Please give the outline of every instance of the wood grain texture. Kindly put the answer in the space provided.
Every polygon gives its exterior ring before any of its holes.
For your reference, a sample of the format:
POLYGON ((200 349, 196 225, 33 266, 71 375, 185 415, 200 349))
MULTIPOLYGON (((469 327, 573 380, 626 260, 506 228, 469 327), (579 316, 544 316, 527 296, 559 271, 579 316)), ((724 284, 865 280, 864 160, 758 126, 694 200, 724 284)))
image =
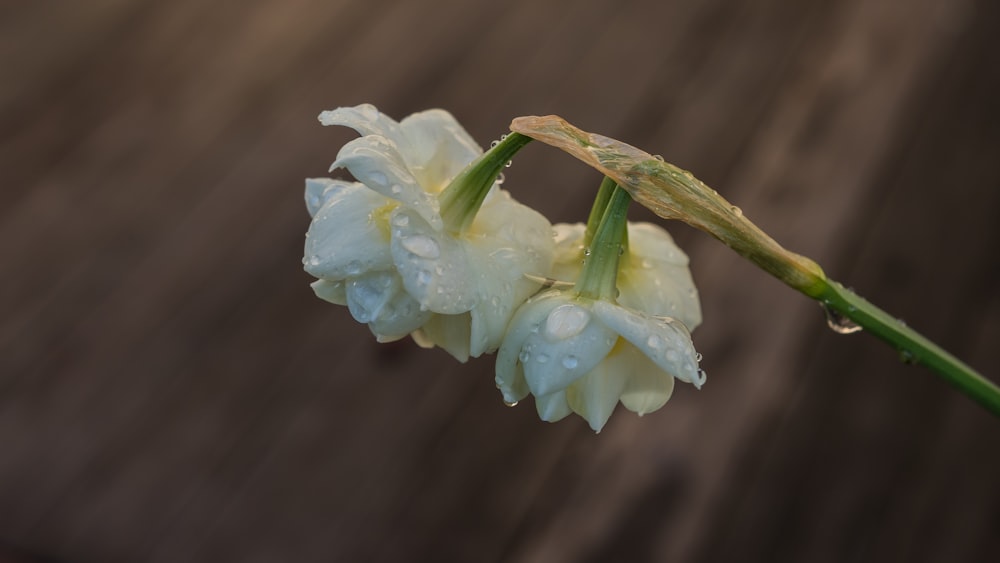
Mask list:
MULTIPOLYGON (((489 357, 459 365, 441 351, 422 351, 410 342, 380 345, 342 309, 315 299, 299 261, 308 220, 302 201, 303 178, 322 175, 351 132, 318 126, 320 110, 370 101, 395 118, 430 107, 446 107, 485 146, 517 115, 557 113, 586 129, 617 137, 693 171, 785 246, 817 260, 834 277, 908 322, 996 381, 1000 370, 1000 268, 1000 8, 985 0, 567 2, 435 2, 272 0, 241 2, 59 1, 0 5, 0 561, 735 561, 991 561, 1000 548, 1000 422, 922 369, 901 364, 891 351, 867 335, 839 336, 825 328, 819 309, 699 232, 668 225, 691 258, 706 322, 693 334, 710 379, 701 392, 684 385, 661 411, 641 418, 619 411, 599 436, 578 419, 542 424, 529 401, 511 410, 499 400, 489 357)), ((555 221, 583 221, 600 177, 567 156, 537 144, 521 152, 504 186, 555 221)))

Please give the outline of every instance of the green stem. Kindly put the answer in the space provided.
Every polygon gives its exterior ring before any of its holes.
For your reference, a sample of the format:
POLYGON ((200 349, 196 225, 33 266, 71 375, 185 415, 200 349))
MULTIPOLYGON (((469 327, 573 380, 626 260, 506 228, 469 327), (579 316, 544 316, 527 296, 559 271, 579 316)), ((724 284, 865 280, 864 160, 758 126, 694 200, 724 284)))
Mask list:
POLYGON ((592 299, 613 300, 616 296, 619 259, 623 251, 623 241, 627 234, 627 209, 632 200, 627 192, 614 184, 614 188, 603 215, 589 246, 579 278, 575 286, 581 296, 592 299))
POLYGON ((588 217, 584 238, 584 246, 589 247, 600 223, 604 215, 615 188, 618 187, 614 180, 605 176, 601 183, 588 217))
POLYGON ((533 139, 517 133, 511 133, 477 159, 471 163, 440 193, 439 198, 442 219, 450 231, 457 232, 463 231, 470 225, 497 177, 516 152, 533 139))
MULTIPOLYGON (((921 364, 931 369, 959 390, 982 405, 995 415, 1000 416, 1000 387, 985 378, 969 366, 903 323, 835 281, 827 280, 818 298, 825 307, 853 321, 872 334, 898 349, 905 361, 921 364)), ((831 325, 836 329, 836 322, 831 320, 831 325)))

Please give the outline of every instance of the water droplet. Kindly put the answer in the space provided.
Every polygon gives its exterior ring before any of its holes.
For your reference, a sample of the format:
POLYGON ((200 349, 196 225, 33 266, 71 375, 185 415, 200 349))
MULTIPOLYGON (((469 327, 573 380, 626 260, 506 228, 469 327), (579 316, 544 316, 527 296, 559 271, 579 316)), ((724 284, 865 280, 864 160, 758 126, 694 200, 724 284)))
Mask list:
POLYGON ((917 361, 913 353, 908 350, 900 350, 900 361, 905 364, 916 364, 917 361))
POLYGON ((505 182, 505 177, 503 173, 500 173, 497 177, 495 181, 496 185, 501 185, 505 182))
POLYGON ((499 141, 497 140, 492 140, 490 146, 492 148, 496 147, 499 143, 499 141))
POLYGON ((499 308, 501 304, 501 299, 497 296, 493 296, 491 299, 491 304, 492 304, 494 308, 499 308))
POLYGON ((618 249, 618 255, 620 256, 624 255, 625 251, 625 247, 620 245, 618 249))
POLYGON ((576 356, 572 355, 569 355, 563 358, 562 363, 563 367, 567 369, 572 369, 576 368, 578 364, 578 360, 576 356))
POLYGON ((401 239, 401 245, 408 251, 417 256, 428 259, 437 259, 440 255, 440 249, 438 243, 433 239, 425 235, 414 235, 401 239))
POLYGON ((388 180, 385 174, 379 171, 371 171, 369 177, 369 181, 377 185, 383 186, 387 184, 388 180))
POLYGON ((501 140, 505 140, 507 138, 508 134, 502 134, 500 138, 501 140))
POLYGON ((530 358, 530 353, 527 351, 522 351, 519 355, 519 360, 520 360, 522 364, 528 362, 530 358))
POLYGON ((653 334, 649 336, 647 340, 647 347, 654 349, 658 349, 663 346, 663 342, 662 338, 658 335, 653 334))
POLYGON ((586 256, 590 256, 591 254, 591 250, 589 247, 584 249, 584 255, 586 256))
POLYGON ((318 266, 320 263, 320 259, 318 256, 314 255, 309 258, 308 263, 311 266, 318 266))
POLYGON ((435 268, 435 273, 439 275, 443 275, 444 271, 444 268, 440 265, 436 265, 435 268))
POLYGON ((417 273, 417 280, 418 284, 423 285, 427 285, 431 282, 432 278, 431 274, 428 271, 422 270, 417 273))
POLYGON ((575 336, 581 332, 587 325, 590 319, 590 312, 580 306, 569 304, 565 304, 557 307, 550 312, 545 324, 545 336, 554 341, 565 340, 575 336))
POLYGON ((399 227, 406 227, 409 223, 409 217, 405 215, 397 215, 393 220, 393 224, 399 227))
POLYGON ((839 334, 851 334, 862 330, 861 326, 857 324, 829 305, 825 303, 821 305, 826 315, 827 323, 831 330, 839 334))
POLYGON ((548 355, 544 353, 540 353, 534 360, 538 363, 545 363, 549 360, 549 356, 548 355))
POLYGON ((704 384, 707 379, 707 375, 705 370, 699 368, 697 371, 697 377, 696 386, 699 387, 704 384))
POLYGON ((742 211, 739 207, 735 206, 731 206, 730 209, 731 212, 738 217, 742 216, 742 211))
POLYGON ((402 191, 402 187, 398 184, 394 184, 391 188, 390 190, 393 195, 400 195, 402 191))
POLYGON ((511 401, 513 402, 504 401, 504 404, 508 407, 514 407, 518 405, 518 401, 511 401))
POLYGON ((348 263, 345 267, 345 271, 348 275, 353 276, 360 274, 362 269, 362 265, 360 261, 354 260, 348 263))
POLYGON ((658 154, 654 155, 653 154, 653 158, 659 161, 664 162, 665 160, 663 156, 658 154))
POLYGON ((666 353, 666 359, 671 362, 677 362, 678 360, 678 353, 674 350, 668 350, 666 353))
POLYGON ((701 353, 697 353, 696 351, 695 358, 696 362, 701 362, 703 358, 703 356, 701 353))
POLYGON ((508 160, 506 164, 505 165, 506 168, 510 168, 512 165, 512 160, 508 160))

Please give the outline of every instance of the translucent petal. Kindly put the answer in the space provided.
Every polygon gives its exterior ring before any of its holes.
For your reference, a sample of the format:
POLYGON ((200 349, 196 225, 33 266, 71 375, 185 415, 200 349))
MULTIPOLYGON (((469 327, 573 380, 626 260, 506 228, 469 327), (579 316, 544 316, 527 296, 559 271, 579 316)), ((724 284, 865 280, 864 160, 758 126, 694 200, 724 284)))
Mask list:
POLYGON ((375 212, 391 201, 359 184, 349 184, 336 190, 316 214, 307 232, 303 259, 305 270, 315 277, 336 280, 359 275, 367 271, 388 269, 392 265, 387 228, 378 224, 379 214, 375 212))
POLYGON ((400 126, 407 143, 406 147, 400 147, 401 153, 411 170, 425 190, 434 193, 438 193, 473 160, 483 153, 479 146, 450 113, 439 109, 435 109, 414 114, 402 120, 400 126))
POLYGON ((626 372, 623 368, 629 367, 620 365, 622 358, 617 355, 613 354, 608 356, 589 373, 572 384, 566 391, 567 400, 572 410, 587 420, 591 428, 596 432, 600 432, 613 412, 626 385, 626 372))
POLYGON ((552 258, 552 245, 548 221, 538 213, 515 201, 505 192, 498 192, 494 198, 483 205, 472 226, 463 236, 469 262, 476 277, 472 282, 477 287, 477 303, 473 309, 473 333, 472 356, 496 350, 502 341, 507 326, 516 308, 539 289, 539 283, 528 278, 528 274, 537 277, 548 271, 552 258))
POLYGON ((569 224, 565 223, 553 224, 553 236, 555 245, 554 262, 550 277, 560 281, 575 281, 579 276, 582 267, 584 255, 584 246, 583 242, 586 226, 581 223, 569 224))
POLYGON ((700 324, 702 319, 698 295, 688 267, 688 257, 678 248, 669 234, 659 226, 649 223, 635 223, 629 225, 629 260, 624 263, 618 277, 619 295, 618 302, 624 306, 656 316, 668 316, 676 318, 691 330, 700 324))
POLYGON ((405 291, 399 290, 383 308, 379 316, 369 323, 369 327, 379 342, 388 342, 400 339, 421 327, 433 317, 433 313, 421 310, 419 304, 405 291))
POLYGON ((519 357, 526 339, 531 335, 538 332, 549 312, 563 302, 558 299, 560 292, 552 290, 541 294, 529 300, 517 309, 509 324, 501 345, 498 350, 495 367, 496 384, 503 394, 506 402, 515 402, 521 400, 529 391, 521 386, 525 378, 519 363, 519 357))
POLYGON ((436 313, 453 315, 467 312, 477 304, 476 271, 469 261, 463 244, 446 232, 436 230, 411 209, 400 208, 393 212, 390 222, 392 231, 391 244, 392 259, 406 289, 424 308, 436 313))
POLYGON ((540 419, 549 422, 555 422, 560 420, 571 414, 572 410, 567 400, 566 391, 559 391, 546 395, 535 397, 536 409, 540 419))
POLYGON ((519 356, 529 387, 534 395, 545 395, 565 388, 590 371, 601 362, 611 349, 617 337, 615 333, 596 319, 587 319, 582 327, 575 327, 571 335, 557 334, 558 338, 553 338, 551 322, 553 315, 564 311, 559 305, 579 306, 575 299, 566 294, 557 299, 553 299, 557 306, 551 309, 539 332, 530 334, 525 340, 519 356))
POLYGON ((310 217, 314 217, 321 207, 338 193, 342 189, 350 188, 360 184, 353 182, 348 182, 326 178, 314 178, 310 179, 306 179, 305 198, 306 206, 310 217))
POLYGON ((363 136, 368 135, 379 135, 392 140, 398 144, 404 139, 401 128, 399 123, 382 113, 374 106, 370 104, 362 104, 354 107, 344 107, 322 112, 319 116, 319 121, 325 126, 345 126, 353 129, 363 136))
POLYGON ((442 348, 454 357, 460 362, 465 362, 469 359, 470 322, 469 315, 467 313, 456 315, 446 315, 434 314, 420 329, 420 338, 442 348))
POLYGON ((384 196, 398 201, 414 209, 437 230, 441 229, 443 224, 438 211, 438 199, 423 189, 409 169, 395 144, 387 138, 376 135, 369 135, 354 140, 344 145, 340 151, 336 160, 331 166, 331 170, 338 168, 346 168, 357 179, 368 187, 384 196))
POLYGON ((377 271, 368 273, 349 279, 346 284, 347 305, 352 315, 358 322, 367 324, 378 318, 386 306, 401 287, 398 277, 388 271, 377 271))
POLYGON ((628 409, 642 415, 658 410, 668 401, 672 394, 675 378, 661 369, 635 347, 629 344, 621 347, 621 352, 610 355, 618 358, 620 372, 626 375, 626 384, 620 398, 622 404, 628 409))
POLYGON ((319 298, 338 305, 347 305, 346 288, 344 280, 331 281, 320 279, 312 283, 311 286, 315 293, 319 298))
POLYGON ((668 318, 654 318, 608 302, 596 301, 592 308, 593 313, 605 324, 630 342, 658 366, 671 375, 699 387, 703 381, 703 377, 698 370, 695 350, 688 331, 681 322, 668 318))

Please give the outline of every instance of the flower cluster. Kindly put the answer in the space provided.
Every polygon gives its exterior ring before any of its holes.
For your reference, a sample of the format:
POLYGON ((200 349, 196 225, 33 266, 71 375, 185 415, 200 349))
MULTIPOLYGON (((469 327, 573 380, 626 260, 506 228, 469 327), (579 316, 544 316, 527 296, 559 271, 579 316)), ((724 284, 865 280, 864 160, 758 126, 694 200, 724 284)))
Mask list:
POLYGON ((485 153, 451 115, 441 110, 423 111, 396 122, 368 104, 321 113, 322 124, 352 127, 362 136, 342 147, 330 170, 345 168, 356 182, 324 178, 306 180, 306 206, 313 220, 307 233, 303 261, 306 271, 318 279, 311 285, 319 298, 347 307, 356 321, 367 324, 380 342, 411 336, 420 346, 439 346, 461 361, 497 351, 496 383, 508 405, 533 394, 540 418, 554 422, 575 411, 599 432, 618 403, 640 415, 660 408, 670 398, 675 378, 699 386, 705 381, 688 332, 701 322, 698 300, 684 254, 660 226, 625 223, 628 195, 613 185, 604 186, 588 225, 552 225, 542 215, 514 200, 499 184, 496 175, 528 138, 513 134, 485 153))

